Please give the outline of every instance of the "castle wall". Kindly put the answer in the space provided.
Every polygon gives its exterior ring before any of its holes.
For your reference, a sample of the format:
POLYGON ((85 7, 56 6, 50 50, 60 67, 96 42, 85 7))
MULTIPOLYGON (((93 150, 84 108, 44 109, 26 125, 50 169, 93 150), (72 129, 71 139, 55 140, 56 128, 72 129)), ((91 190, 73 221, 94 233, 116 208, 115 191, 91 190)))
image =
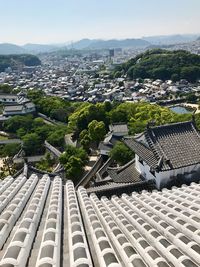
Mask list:
POLYGON ((200 175, 200 164, 193 165, 182 168, 167 171, 159 172, 155 172, 154 176, 150 171, 150 167, 143 161, 142 164, 139 160, 139 156, 137 154, 135 157, 135 166, 136 168, 146 180, 151 180, 151 179, 155 180, 157 188, 159 189, 165 187, 167 183, 171 182, 172 180, 173 179, 179 175, 184 175, 184 178, 187 180, 191 180, 198 172, 200 175))

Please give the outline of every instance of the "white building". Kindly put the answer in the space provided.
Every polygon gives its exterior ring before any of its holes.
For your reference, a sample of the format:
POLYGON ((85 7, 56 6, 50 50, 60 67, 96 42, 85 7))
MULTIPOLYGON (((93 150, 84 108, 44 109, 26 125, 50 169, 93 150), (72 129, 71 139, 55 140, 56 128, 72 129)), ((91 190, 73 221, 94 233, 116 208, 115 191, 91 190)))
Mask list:
POLYGON ((18 96, 17 95, 5 94, 0 94, 0 103, 4 104, 17 103, 18 99, 18 96))
POLYGON ((7 117, 9 116, 20 115, 24 115, 32 113, 34 113, 36 110, 34 103, 30 102, 27 102, 27 103, 12 105, 10 105, 4 106, 3 111, 3 116, 7 117))
POLYGON ((134 137, 128 137, 123 140, 135 153, 135 167, 146 180, 154 179, 158 189, 162 188, 168 184, 177 181, 177 179, 182 179, 185 181, 190 181, 198 179, 200 172, 200 133, 197 129, 194 121, 177 123, 154 127, 147 126, 146 130, 141 134, 134 137))

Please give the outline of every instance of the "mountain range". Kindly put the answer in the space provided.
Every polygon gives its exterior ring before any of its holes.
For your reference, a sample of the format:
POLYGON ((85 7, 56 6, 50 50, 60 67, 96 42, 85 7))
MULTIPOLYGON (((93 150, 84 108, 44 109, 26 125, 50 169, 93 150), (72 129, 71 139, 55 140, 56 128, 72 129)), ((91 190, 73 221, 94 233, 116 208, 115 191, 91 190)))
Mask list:
POLYGON ((167 45, 176 44, 185 43, 189 42, 196 41, 199 36, 199 34, 177 34, 175 35, 167 35, 155 36, 143 37, 142 39, 147 41, 151 43, 153 45, 167 45))
POLYGON ((141 39, 126 39, 120 40, 114 39, 110 40, 94 39, 83 39, 78 41, 65 44, 52 44, 54 45, 48 44, 28 44, 20 46, 18 45, 7 43, 0 43, 0 55, 17 54, 25 54, 29 53, 33 54, 46 53, 57 51, 61 49, 100 49, 123 48, 142 48, 154 45, 168 45, 173 44, 190 42, 195 41, 200 39, 199 35, 191 34, 185 34, 183 35, 176 35, 156 36, 144 37, 141 39))
POLYGON ((32 53, 34 54, 50 52, 56 51, 62 49, 72 49, 70 48, 79 49, 100 49, 121 48, 133 48, 146 47, 150 45, 148 41, 140 39, 134 39, 114 40, 116 39, 110 40, 106 40, 86 39, 82 39, 82 40, 65 45, 60 44, 56 45, 34 44, 28 44, 21 46, 16 45, 7 43, 4 43, 0 44, 0 54, 13 54, 32 53))

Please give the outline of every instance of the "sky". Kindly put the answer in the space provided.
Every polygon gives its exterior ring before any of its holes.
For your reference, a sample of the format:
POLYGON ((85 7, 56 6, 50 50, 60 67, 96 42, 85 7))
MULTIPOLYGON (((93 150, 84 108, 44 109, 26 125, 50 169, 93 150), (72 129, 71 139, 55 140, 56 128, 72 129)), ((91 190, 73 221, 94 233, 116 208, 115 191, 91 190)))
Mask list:
POLYGON ((191 33, 200 33, 200 0, 0 0, 0 42, 20 44, 31 43, 64 43, 79 40, 84 38, 99 39, 108 39, 139 38, 145 36, 191 33))

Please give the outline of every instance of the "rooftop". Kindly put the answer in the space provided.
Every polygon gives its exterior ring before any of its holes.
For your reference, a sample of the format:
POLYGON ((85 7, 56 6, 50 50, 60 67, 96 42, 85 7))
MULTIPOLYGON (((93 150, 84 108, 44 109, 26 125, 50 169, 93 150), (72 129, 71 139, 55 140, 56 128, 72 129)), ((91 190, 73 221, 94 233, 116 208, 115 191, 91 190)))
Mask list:
POLYGON ((193 121, 186 121, 188 122, 174 123, 168 125, 152 127, 147 127, 144 133, 139 136, 133 137, 132 138, 128 137, 124 139, 125 143, 137 154, 150 166, 160 171, 175 169, 188 166, 198 164, 200 163, 200 133, 197 129, 193 121))
POLYGON ((28 266, 47 267, 69 266, 74 267, 87 267, 98 266, 119 267, 123 266, 144 267, 199 267, 200 261, 200 184, 193 183, 189 186, 184 185, 180 188, 175 187, 171 190, 153 191, 152 193, 145 191, 139 193, 135 192, 118 196, 111 194, 107 197, 98 198, 94 192, 90 194, 81 186, 76 193, 72 181, 63 182, 59 176, 52 178, 47 175, 39 176, 35 173, 30 176, 20 175, 14 179, 10 176, 0 182, 0 267, 28 266))
POLYGON ((113 134, 118 133, 123 133, 121 134, 126 133, 128 134, 128 128, 127 124, 123 123, 115 123, 110 125, 109 124, 109 129, 113 134))
POLYGON ((110 176, 114 182, 119 183, 135 183, 140 182, 144 180, 140 173, 136 170, 135 165, 135 160, 133 160, 123 166, 118 168, 114 168, 108 167, 107 171, 110 176))

